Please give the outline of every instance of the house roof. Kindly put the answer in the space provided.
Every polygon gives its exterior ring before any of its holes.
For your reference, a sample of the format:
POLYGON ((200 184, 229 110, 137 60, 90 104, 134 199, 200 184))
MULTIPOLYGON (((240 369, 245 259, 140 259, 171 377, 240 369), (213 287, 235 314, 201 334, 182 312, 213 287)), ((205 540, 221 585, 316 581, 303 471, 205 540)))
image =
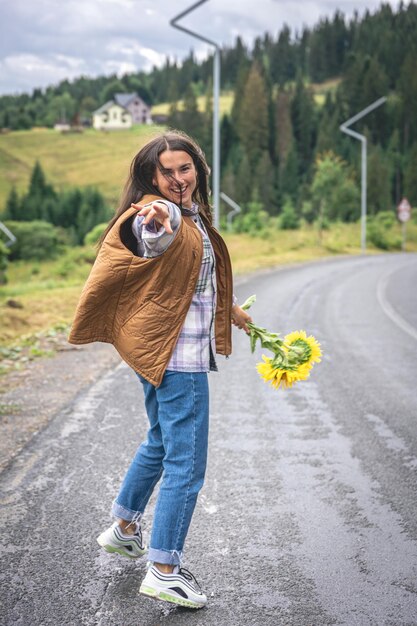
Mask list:
MULTIPOLYGON (((126 108, 113 100, 110 100, 92 113, 97 114, 103 113, 109 110, 112 106, 116 106, 124 109, 126 108)), ((130 114, 130 113, 131 112, 127 111, 126 112, 130 114)))
POLYGON ((144 104, 142 99, 135 93, 117 93, 114 95, 114 99, 117 103, 118 104, 123 107, 127 107, 133 99, 138 99, 144 104))

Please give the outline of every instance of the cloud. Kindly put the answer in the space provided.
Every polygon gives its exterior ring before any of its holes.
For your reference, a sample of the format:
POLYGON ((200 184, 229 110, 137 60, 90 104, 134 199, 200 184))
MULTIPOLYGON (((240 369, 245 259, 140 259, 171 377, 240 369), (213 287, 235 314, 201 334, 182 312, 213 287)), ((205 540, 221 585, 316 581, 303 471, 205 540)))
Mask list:
POLYGON ((159 67, 164 64, 166 57, 166 53, 161 53, 151 48, 141 45, 137 40, 125 38, 123 39, 116 39, 108 43, 106 47, 107 51, 113 56, 117 55, 126 57, 128 59, 132 62, 136 59, 137 63, 136 68, 140 65, 142 66, 145 62, 145 69, 151 69, 154 65, 159 67))
POLYGON ((84 59, 60 54, 43 56, 21 53, 23 54, 11 55, 6 57, 0 61, 0 91, 3 93, 10 93, 26 91, 31 91, 36 85, 51 84, 55 83, 66 78, 75 78, 87 72, 87 66, 84 59))
MULTIPOLYGON (((71 79, 81 74, 92 76, 113 73, 121 74, 127 71, 148 70, 154 65, 161 66, 166 57, 182 60, 193 48, 198 59, 207 55, 211 47, 171 27, 168 21, 192 5, 192 0, 34 0, 0 1, 0 93, 30 90, 35 87, 53 84, 65 78, 71 79)), ((210 0, 182 20, 182 24, 224 45, 232 46, 238 34, 251 46, 254 38, 268 31, 275 36, 286 22, 294 31, 305 24, 312 26, 323 15, 332 15, 338 8, 350 16, 356 8, 362 13, 366 8, 377 9, 380 0, 339 0, 300 0, 227 0, 210 0)))

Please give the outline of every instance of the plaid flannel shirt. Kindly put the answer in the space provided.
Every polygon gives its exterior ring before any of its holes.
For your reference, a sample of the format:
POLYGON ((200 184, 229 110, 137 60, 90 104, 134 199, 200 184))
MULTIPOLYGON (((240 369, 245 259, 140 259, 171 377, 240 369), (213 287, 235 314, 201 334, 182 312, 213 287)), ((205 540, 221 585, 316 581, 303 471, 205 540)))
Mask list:
MULTIPOLYGON (((198 206, 193 204, 192 209, 182 211, 191 217, 199 229, 203 239, 203 256, 199 275, 191 303, 173 353, 167 367, 168 371, 199 372, 218 371, 214 355, 216 355, 214 321, 216 306, 216 285, 215 258, 211 243, 198 212, 198 206)), ((177 234, 181 221, 181 211, 174 203, 164 202, 168 207, 173 234, 168 234, 163 226, 157 225, 153 219, 148 225, 143 225, 144 217, 137 215, 132 224, 133 232, 138 242, 138 254, 144 257, 151 258, 161 255, 169 246, 177 234)))

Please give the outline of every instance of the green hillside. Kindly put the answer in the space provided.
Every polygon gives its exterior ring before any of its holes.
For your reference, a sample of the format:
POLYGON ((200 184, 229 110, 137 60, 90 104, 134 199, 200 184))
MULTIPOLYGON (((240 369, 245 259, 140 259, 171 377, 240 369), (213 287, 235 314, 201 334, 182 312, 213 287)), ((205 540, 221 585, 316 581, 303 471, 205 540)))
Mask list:
MULTIPOLYGON (((316 104, 323 105, 325 100, 326 94, 329 92, 334 94, 340 82, 341 78, 333 78, 321 83, 314 83, 310 85, 316 104)), ((232 91, 226 91, 221 93, 220 98, 220 116, 226 115, 230 115, 233 106, 234 94, 232 91)), ((155 115, 168 115, 171 107, 171 103, 167 102, 157 104, 152 107, 152 113, 155 115)), ((206 96, 199 96, 196 98, 198 110, 202 113, 205 111, 207 100, 206 96)), ((178 110, 184 110, 184 100, 179 100, 177 103, 178 110)), ((291 86, 289 82, 287 86, 291 86)))
MULTIPOLYGON (((14 184, 20 196, 26 191, 29 179, 35 161, 39 160, 48 180, 56 189, 63 190, 70 187, 92 185, 98 187, 110 205, 114 205, 119 197, 133 156, 148 138, 162 129, 157 126, 136 126, 129 130, 117 131, 106 133, 88 129, 81 133, 62 134, 50 128, 36 128, 0 134, 0 215, 3 210, 8 194, 14 184)), ((335 89, 338 79, 320 84, 311 85, 316 102, 322 104, 326 93, 335 89)), ((221 114, 230 113, 233 102, 233 92, 226 92, 220 96, 220 106, 221 114)), ((170 103, 153 106, 153 114, 169 114, 170 103)), ((197 100, 199 109, 203 111, 206 104, 206 98, 200 96, 197 100)), ((182 101, 178 102, 178 109, 183 109, 182 101)))
POLYGON ((49 182, 58 190, 63 190, 71 187, 93 185, 99 189, 112 206, 117 202, 127 176, 131 160, 141 146, 153 135, 162 129, 156 126, 136 126, 129 130, 117 131, 106 133, 89 129, 82 133, 61 134, 51 129, 36 129, 12 132, 0 135, 0 212, 2 212, 10 190, 14 184, 19 194, 26 192, 31 171, 36 160, 39 160, 49 182))
MULTIPOLYGON (((233 105, 234 95, 232 91, 228 91, 221 94, 219 100, 220 115, 230 114, 233 105)), ((170 110, 171 104, 172 103, 166 102, 157 104, 152 107, 152 115, 168 115, 170 110)), ((207 104, 207 96, 198 96, 196 99, 199 112, 204 112, 207 104)), ((177 103, 178 110, 184 110, 184 100, 179 100, 177 103)))

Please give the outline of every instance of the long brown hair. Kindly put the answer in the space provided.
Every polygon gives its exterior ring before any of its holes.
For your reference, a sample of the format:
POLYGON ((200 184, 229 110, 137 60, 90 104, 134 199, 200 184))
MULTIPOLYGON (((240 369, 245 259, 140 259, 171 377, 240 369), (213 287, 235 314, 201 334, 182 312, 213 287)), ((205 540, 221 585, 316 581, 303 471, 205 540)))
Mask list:
POLYGON ((130 167, 130 173, 121 198, 120 205, 99 241, 98 247, 100 247, 109 231, 120 216, 134 203, 140 202, 143 196, 148 194, 164 197, 153 182, 157 168, 161 169, 159 158, 162 153, 167 150, 176 151, 184 151, 192 158, 197 174, 197 183, 192 198, 199 206, 199 210, 210 223, 212 223, 212 214, 208 199, 210 193, 208 179, 210 171, 203 152, 197 143, 183 131, 173 130, 156 137, 142 147, 133 160, 130 167))

